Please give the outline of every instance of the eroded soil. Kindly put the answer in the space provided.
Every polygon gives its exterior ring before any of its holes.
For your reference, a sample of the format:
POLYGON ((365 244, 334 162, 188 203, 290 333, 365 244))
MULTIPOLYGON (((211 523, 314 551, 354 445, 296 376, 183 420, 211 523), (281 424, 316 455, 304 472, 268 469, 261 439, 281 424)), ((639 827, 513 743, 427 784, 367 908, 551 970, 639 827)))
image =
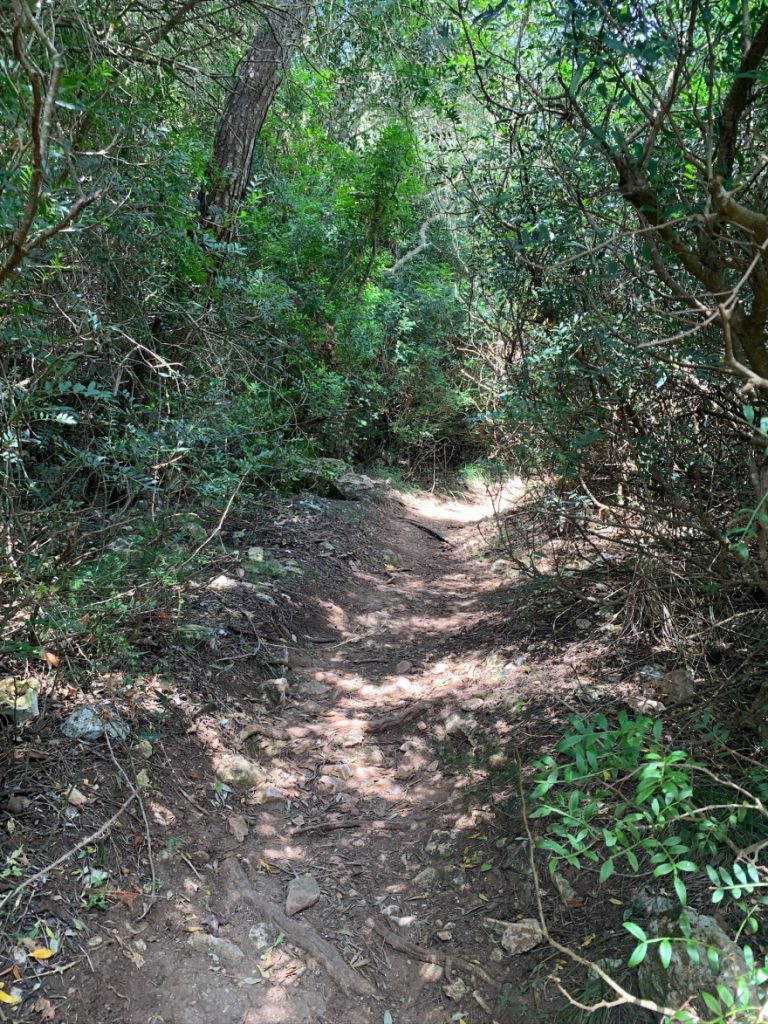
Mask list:
MULTIPOLYGON (((55 768, 54 716, 37 768, 32 742, 17 755, 29 773, 59 772, 89 798, 77 815, 62 817, 28 869, 45 865, 98 829, 134 791, 137 796, 106 834, 82 845, 59 869, 49 872, 21 910, 32 933, 56 939, 57 956, 17 978, 25 1001, 7 1019, 90 1024, 358 1024, 391 1020, 395 1024, 551 1021, 561 999, 548 978, 557 963, 546 945, 512 956, 499 945, 501 923, 537 916, 518 789, 519 771, 552 742, 566 711, 580 705, 579 644, 550 651, 541 609, 515 603, 478 550, 492 534, 491 509, 481 493, 441 501, 426 494, 398 495, 380 488, 370 501, 338 502, 306 496, 266 509, 260 522, 229 520, 222 533, 224 552, 197 578, 181 610, 158 611, 147 641, 165 671, 139 681, 128 696, 113 679, 95 680, 90 697, 131 718, 129 743, 82 743, 55 768), (242 788, 221 784, 216 765, 235 752, 263 767, 264 781, 242 788), (309 873, 320 886, 318 902, 288 919, 281 917, 290 880, 309 873), (282 579, 262 582, 248 564, 262 555, 289 568, 282 579), (107 874, 94 886, 93 870, 107 874), (157 897, 148 896, 155 873, 157 897)), ((589 878, 572 878, 564 894, 544 883, 543 899, 553 932, 594 939, 595 921, 587 918, 589 878)), ((33 833, 48 821, 34 795, 18 827, 33 833)), ((83 699, 76 689, 58 694, 59 718, 83 699)), ((613 924, 600 922, 600 941, 610 946, 613 924)))

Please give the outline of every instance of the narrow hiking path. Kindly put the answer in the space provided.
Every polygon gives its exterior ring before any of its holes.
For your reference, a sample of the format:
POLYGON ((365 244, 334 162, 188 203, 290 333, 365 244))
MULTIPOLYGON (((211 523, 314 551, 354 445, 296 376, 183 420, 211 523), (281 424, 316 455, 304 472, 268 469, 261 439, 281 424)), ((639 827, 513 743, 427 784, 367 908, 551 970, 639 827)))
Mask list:
MULTIPOLYGON (((491 508, 483 494, 449 499, 388 493, 355 503, 303 498, 268 509, 262 522, 229 521, 223 533, 226 552, 194 587, 185 606, 182 635, 209 642, 165 642, 169 687, 145 688, 144 703, 151 755, 137 768, 154 857, 149 865, 143 816, 134 808, 109 841, 121 876, 86 948, 88 957, 63 976, 58 1020, 71 1024, 347 1024, 391 1020, 396 1024, 547 1020, 554 994, 541 963, 551 958, 545 946, 513 957, 499 943, 504 923, 536 915, 517 792, 515 754, 532 722, 543 733, 559 693, 572 692, 575 682, 552 672, 545 694, 519 635, 509 642, 511 611, 499 600, 498 577, 472 554, 492 532, 491 508), (141 896, 141 880, 151 868, 158 878, 159 898, 152 904, 141 896), (288 567, 279 581, 253 583, 265 562, 288 567), (162 730, 153 718, 152 700, 165 711, 162 730)), ((572 920, 582 902, 573 891, 565 903, 553 894, 554 924, 572 920)))

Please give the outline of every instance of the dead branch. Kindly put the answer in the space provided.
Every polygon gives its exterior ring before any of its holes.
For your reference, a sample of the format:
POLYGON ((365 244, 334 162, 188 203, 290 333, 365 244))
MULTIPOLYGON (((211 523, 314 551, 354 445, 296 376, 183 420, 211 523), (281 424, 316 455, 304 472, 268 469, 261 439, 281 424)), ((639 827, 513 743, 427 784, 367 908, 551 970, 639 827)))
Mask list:
POLYGON ((405 517, 398 517, 403 521, 408 523, 423 531, 447 546, 452 546, 451 542, 433 529, 411 518, 405 517))
POLYGON ((55 108, 64 67, 63 56, 34 17, 27 5, 20 0, 13 0, 12 6, 16 21, 12 34, 12 45, 14 56, 29 84, 32 101, 29 123, 29 131, 31 148, 30 175, 25 204, 19 223, 0 248, 9 253, 0 267, 0 285, 10 277, 30 253, 67 228, 98 195, 80 196, 65 214, 53 225, 30 236, 39 208, 45 177, 45 165, 48 157, 49 141, 55 113, 55 108), (46 82, 44 74, 29 55, 25 33, 30 33, 40 41, 51 63, 46 82))
POLYGON ((63 864, 82 849, 104 837, 109 830, 136 798, 132 792, 117 811, 101 826, 95 831, 84 838, 49 865, 37 872, 4 895, 0 902, 0 909, 11 899, 30 887, 33 883, 44 877, 63 864))

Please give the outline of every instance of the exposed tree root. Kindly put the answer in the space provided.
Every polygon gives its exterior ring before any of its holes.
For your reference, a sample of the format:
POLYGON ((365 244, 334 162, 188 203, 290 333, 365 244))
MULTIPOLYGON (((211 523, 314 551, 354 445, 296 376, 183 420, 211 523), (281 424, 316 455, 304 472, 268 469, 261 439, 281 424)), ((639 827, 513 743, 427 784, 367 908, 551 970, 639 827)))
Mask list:
POLYGON ((367 918, 366 925, 371 929, 388 945, 414 959, 442 966, 446 973, 446 977, 450 976, 451 968, 455 968, 478 978, 489 986, 497 990, 502 988, 501 983, 488 974, 484 969, 468 960, 435 950, 422 947, 410 942, 372 918, 367 918))
POLYGON ((343 819, 310 823, 294 829, 293 834, 296 835, 313 832, 326 832, 340 829, 357 828, 365 828, 372 831, 399 830, 407 830, 411 828, 411 823, 402 819, 384 820, 375 820, 359 818, 345 818, 343 819))
POLYGON ((234 897, 250 906, 260 918, 267 918, 280 930, 288 941, 300 947, 320 963, 329 976, 347 995, 354 996, 376 997, 376 990, 369 981, 350 967, 335 948, 312 928, 287 916, 279 906, 256 889, 249 880, 243 868, 235 858, 228 858, 221 864, 220 873, 229 879, 234 897))
MULTIPOLYGON (((278 741, 287 742, 309 738, 328 739, 329 723, 306 726, 290 726, 281 728, 264 723, 256 722, 244 728, 239 735, 239 742, 242 744, 255 735, 263 736, 278 741)), ((428 708, 428 701, 418 701, 383 714, 366 722, 360 722, 358 726, 361 731, 374 734, 382 732, 401 724, 422 713, 428 708)))
POLYGON ((365 731, 369 733, 378 733, 403 723, 420 714, 428 708, 428 703, 424 701, 419 701, 384 714, 368 721, 365 726, 365 731))

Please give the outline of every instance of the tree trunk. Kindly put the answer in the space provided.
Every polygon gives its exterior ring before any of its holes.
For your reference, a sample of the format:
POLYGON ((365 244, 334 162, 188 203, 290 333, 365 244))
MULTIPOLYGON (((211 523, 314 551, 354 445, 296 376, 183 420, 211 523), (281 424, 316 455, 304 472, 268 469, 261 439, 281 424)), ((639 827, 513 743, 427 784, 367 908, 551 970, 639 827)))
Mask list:
POLYGON ((311 0, 276 0, 265 15, 266 26, 257 33, 240 66, 217 128, 212 155, 200 196, 200 217, 203 228, 213 234, 217 241, 227 241, 231 236, 234 214, 247 193, 250 180, 255 144, 284 72, 301 37, 312 5, 311 0))

